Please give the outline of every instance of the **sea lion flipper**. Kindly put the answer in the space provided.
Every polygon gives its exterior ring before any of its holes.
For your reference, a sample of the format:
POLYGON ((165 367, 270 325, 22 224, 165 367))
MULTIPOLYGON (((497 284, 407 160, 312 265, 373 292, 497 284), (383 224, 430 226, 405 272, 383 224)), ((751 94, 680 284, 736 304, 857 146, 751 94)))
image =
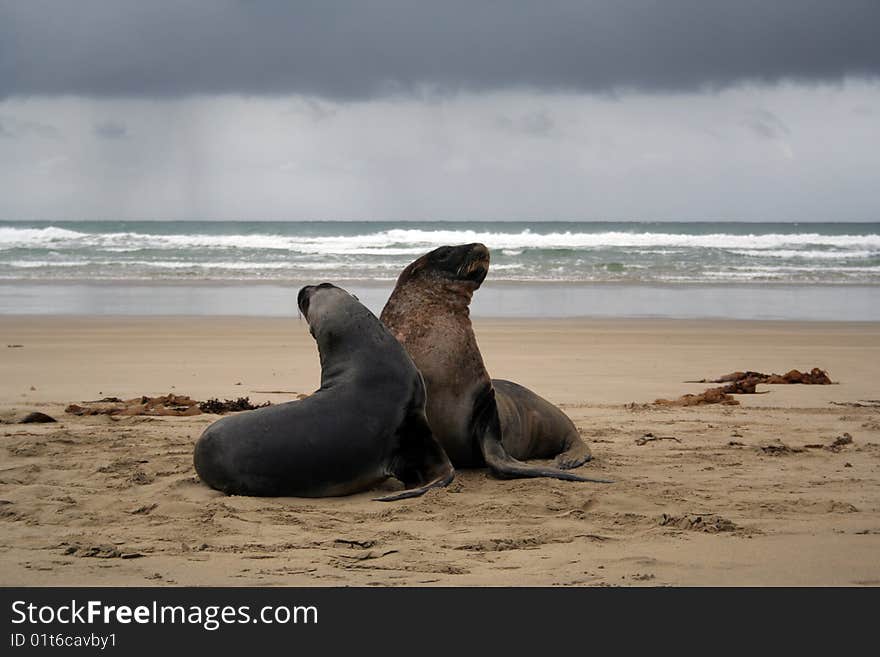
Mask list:
POLYGON ((503 478, 537 478, 544 477, 570 481, 601 483, 614 483, 614 480, 591 477, 585 477, 563 470, 552 467, 535 465, 516 460, 508 455, 499 441, 488 436, 480 443, 487 465, 496 476, 503 478))
POLYGON ((505 450, 501 440, 501 428, 494 388, 488 384, 477 396, 474 405, 473 427, 476 433, 475 438, 482 452, 485 462, 494 475, 504 478, 526 478, 545 477, 571 481, 605 483, 614 483, 612 480, 586 477, 552 467, 532 465, 513 458, 505 450))
POLYGON ((572 436, 571 441, 567 449, 558 455, 555 460, 557 467, 564 470, 568 470, 583 465, 592 459, 591 450, 585 441, 578 435, 572 436))
POLYGON ((424 410, 419 409, 411 411, 398 430, 398 446, 390 467, 390 474, 402 482, 407 489, 399 493, 375 499, 377 501, 392 501, 420 496, 431 489, 448 485, 454 478, 454 469, 445 452, 431 432, 424 410))
POLYGON ((373 498, 374 501, 381 501, 385 502, 417 497, 422 495, 432 488, 443 487, 447 486, 454 479, 454 470, 450 467, 449 472, 420 487, 407 489, 399 493, 377 498, 373 498))

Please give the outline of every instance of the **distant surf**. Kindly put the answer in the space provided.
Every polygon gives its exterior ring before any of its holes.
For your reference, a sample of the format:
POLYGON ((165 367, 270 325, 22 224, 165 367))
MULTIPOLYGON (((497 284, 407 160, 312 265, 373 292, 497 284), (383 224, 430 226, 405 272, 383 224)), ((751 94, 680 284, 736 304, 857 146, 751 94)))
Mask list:
POLYGON ((618 282, 632 284, 723 283, 841 284, 874 285, 880 283, 880 223, 582 222, 202 222, 26 222, 0 221, 0 279, 11 281, 254 281, 291 282, 323 280, 392 282, 410 260, 440 245, 483 242, 492 250, 491 281, 602 283, 618 282))

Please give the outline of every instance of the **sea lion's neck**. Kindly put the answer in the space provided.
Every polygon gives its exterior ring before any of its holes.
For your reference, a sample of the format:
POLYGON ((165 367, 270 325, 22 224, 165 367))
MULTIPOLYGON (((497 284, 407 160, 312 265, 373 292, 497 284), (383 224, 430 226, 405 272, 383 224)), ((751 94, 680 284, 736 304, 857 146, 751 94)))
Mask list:
POLYGON ((416 345, 424 342, 433 343, 432 334, 445 332, 448 326, 458 326, 460 330, 470 330, 469 304, 472 292, 459 287, 436 285, 420 285, 411 283, 395 289, 382 312, 380 319, 391 332, 413 356, 413 349, 419 350, 416 345))
POLYGON ((333 326, 325 326, 315 332, 315 339, 321 365, 321 384, 323 388, 347 382, 355 382, 365 375, 369 376, 389 371, 389 350, 397 354, 401 348, 387 330, 372 313, 363 308, 362 312, 349 313, 344 322, 338 321, 333 326))
POLYGON ((469 317, 469 307, 473 295, 474 289, 458 282, 427 284, 413 283, 401 286, 394 290, 383 312, 383 318, 386 312, 406 313, 408 317, 426 315, 429 311, 432 315, 438 313, 469 317))
POLYGON ((427 379, 445 376, 443 372, 453 369, 469 368, 472 376, 481 376, 484 367, 476 342, 469 313, 469 302, 474 289, 461 289, 465 286, 419 285, 410 284, 397 287, 391 296, 382 313, 381 320, 407 351, 427 379))

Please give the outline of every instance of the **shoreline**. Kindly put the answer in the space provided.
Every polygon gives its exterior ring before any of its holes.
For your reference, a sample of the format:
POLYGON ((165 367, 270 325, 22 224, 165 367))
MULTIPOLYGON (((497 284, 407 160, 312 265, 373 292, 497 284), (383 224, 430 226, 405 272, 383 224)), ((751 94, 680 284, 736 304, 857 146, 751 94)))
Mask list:
MULTIPOLYGON (((858 329, 880 329, 880 320, 749 319, 706 317, 602 317, 583 316, 541 317, 532 316, 518 317, 480 316, 472 318, 475 327, 479 325, 500 327, 511 326, 519 328, 558 325, 567 326, 589 325, 598 328, 636 328, 668 325, 672 327, 691 328, 695 330, 704 330, 734 325, 738 327, 754 329, 795 327, 807 330, 833 329, 837 330, 858 329)), ((172 314, 168 315, 154 314, 144 315, 122 314, 49 314, 39 313, 29 314, 0 314, 0 329, 6 322, 29 321, 52 322, 57 321, 108 322, 133 325, 144 323, 168 321, 181 323, 221 321, 238 322, 303 322, 302 316, 252 315, 234 315, 172 314)))
MULTIPOLYGON (((767 281, 741 282, 686 282, 639 281, 621 280, 517 279, 492 278, 485 281, 481 290, 497 286, 568 286, 577 287, 598 286, 619 287, 623 286, 669 288, 763 288, 767 287, 782 288, 855 288, 880 289, 880 284, 840 282, 789 282, 767 281)), ((314 280, 296 279, 189 279, 177 278, 135 279, 104 279, 74 278, 56 279, 0 278, 0 285, 69 285, 121 287, 132 286, 203 286, 208 287, 275 286, 296 287, 314 283, 319 277, 314 280)), ((378 279, 365 279, 340 277, 326 282, 372 287, 386 287, 395 283, 396 278, 378 279)))
MULTIPOLYGON (((880 321, 880 286, 853 285, 729 284, 678 283, 674 284, 607 282, 602 283, 489 281, 475 295, 470 311, 475 318, 653 318, 816 321, 880 321)), ((0 316, 29 315, 64 316, 82 315, 165 316, 218 316, 293 317, 299 314, 295 304, 296 289, 305 282, 281 284, 275 281, 246 281, 226 282, 204 281, 153 281, 147 282, 91 281, 85 284, 72 281, 13 283, 0 282, 0 316)), ((338 284, 354 294, 377 315, 381 311, 395 283, 391 282, 336 280, 338 284)))

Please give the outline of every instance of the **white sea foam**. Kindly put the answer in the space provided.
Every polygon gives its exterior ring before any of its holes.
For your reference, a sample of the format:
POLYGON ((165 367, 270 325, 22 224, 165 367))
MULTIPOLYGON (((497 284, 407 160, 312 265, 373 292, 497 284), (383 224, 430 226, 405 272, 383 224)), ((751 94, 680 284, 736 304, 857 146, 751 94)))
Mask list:
POLYGON ((446 244, 482 242, 492 249, 519 251, 526 249, 589 249, 615 247, 676 247, 734 249, 764 249, 808 245, 843 248, 880 248, 880 235, 823 235, 816 233, 792 234, 743 235, 725 234, 689 235, 666 233, 635 233, 614 231, 597 233, 535 233, 528 230, 517 233, 502 233, 467 231, 432 231, 396 229, 373 234, 333 238, 313 238, 309 245, 330 252, 334 249, 346 250, 368 247, 379 247, 389 244, 396 248, 403 246, 419 246, 427 249, 446 244))
MULTIPOLYGON (((350 269, 363 270, 400 269, 400 263, 383 262, 379 263, 311 262, 255 262, 233 261, 207 261, 199 262, 164 260, 147 261, 143 260, 108 261, 87 260, 61 261, 31 260, 33 261, 15 260, 0 264, 12 267, 25 269, 61 267, 143 267, 159 269, 213 269, 242 271, 277 270, 331 270, 350 269)), ((497 265, 495 269, 514 268, 522 265, 497 265)))
MULTIPOLYGON (((351 226, 308 226, 305 230, 338 231, 333 235, 208 234, 212 228, 195 223, 187 234, 160 234, 168 227, 148 227, 121 224, 129 231, 92 233, 55 226, 43 228, 0 227, 0 278, 51 280, 80 277, 84 279, 162 280, 296 280, 316 276, 369 280, 393 280, 410 260, 440 245, 483 242, 498 255, 491 268, 491 280, 711 282, 759 280, 810 282, 820 281, 880 283, 880 230, 866 235, 825 235, 820 233, 743 235, 721 232, 703 235, 620 230, 597 232, 536 232, 539 228, 517 231, 492 231, 490 226, 477 224, 475 230, 375 227, 359 225, 357 235, 343 235, 351 226)), ((248 232, 242 228, 228 227, 234 231, 248 232)))
POLYGON ((87 261, 54 261, 36 260, 32 261, 16 260, 15 260, 4 263, 0 263, 9 267, 25 269, 33 269, 45 267, 73 267, 91 264, 87 261))
POLYGON ((511 256, 525 249, 563 250, 609 248, 703 248, 759 251, 793 249, 810 246, 865 251, 871 249, 880 251, 880 235, 824 235, 817 233, 785 234, 778 233, 741 235, 718 233, 704 235, 621 231, 536 233, 530 230, 513 233, 460 230, 393 229, 355 235, 301 236, 254 234, 249 235, 165 234, 124 232, 114 233, 82 233, 52 226, 38 229, 30 228, 0 227, 0 248, 100 248, 108 250, 171 249, 238 249, 277 250, 309 254, 392 255, 410 255, 424 252, 441 245, 482 242, 492 249, 507 250, 511 256))
POLYGON ((751 267, 730 267, 730 270, 735 271, 767 272, 771 273, 780 272, 850 272, 873 273, 880 273, 880 266, 839 266, 829 267, 818 265, 808 265, 790 265, 751 267))
POLYGON ((731 253, 738 255, 743 255, 757 257, 787 259, 797 258, 811 260, 828 260, 851 259, 880 257, 880 251, 858 250, 832 251, 777 249, 760 250, 752 249, 746 249, 742 250, 732 250, 731 253))
POLYGON ((52 226, 38 229, 28 228, 0 227, 0 248, 14 248, 19 247, 23 248, 44 247, 81 238, 89 234, 77 232, 52 226))
MULTIPOLYGON (((134 260, 130 261, 107 261, 85 260, 63 261, 31 260, 14 260, 0 265, 20 269, 33 269, 63 267, 120 268, 124 269, 141 268, 176 270, 209 270, 246 271, 283 271, 294 272, 302 270, 315 271, 379 271, 386 270, 397 272, 401 269, 401 262, 371 262, 367 263, 339 262, 262 262, 221 261, 196 262, 163 260, 159 261, 134 260)), ((492 265, 492 271, 503 271, 523 269, 524 265, 517 263, 492 265)))

